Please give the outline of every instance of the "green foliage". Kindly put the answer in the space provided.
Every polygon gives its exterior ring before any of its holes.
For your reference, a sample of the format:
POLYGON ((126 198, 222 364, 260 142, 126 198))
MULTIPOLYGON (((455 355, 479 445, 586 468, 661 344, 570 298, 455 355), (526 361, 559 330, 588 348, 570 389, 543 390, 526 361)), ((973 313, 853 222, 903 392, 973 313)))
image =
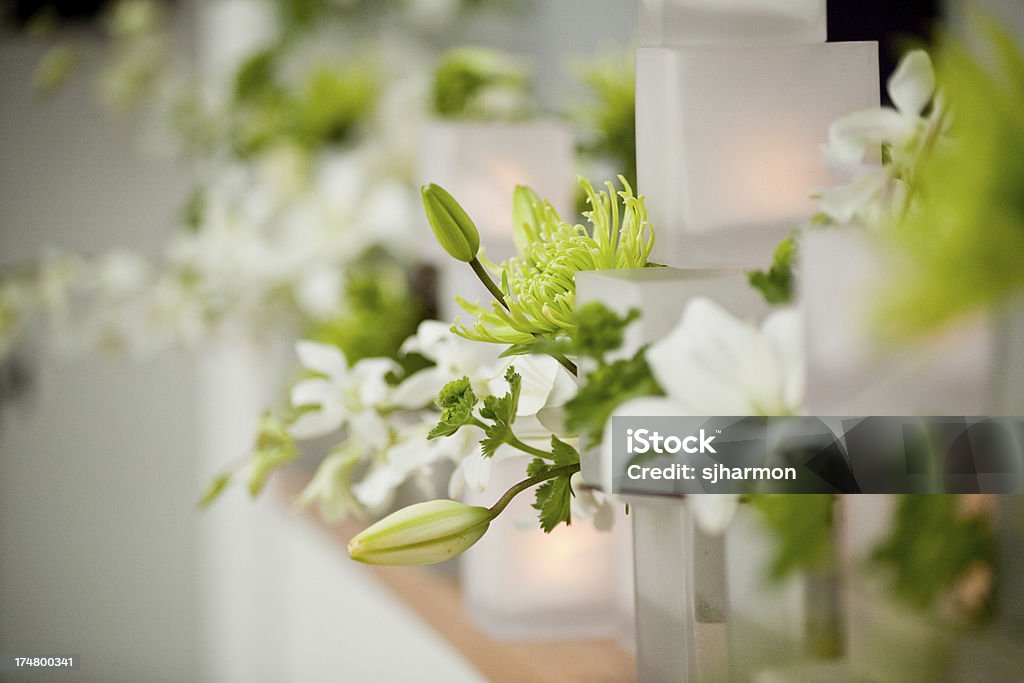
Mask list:
POLYGON ((272 472, 296 459, 299 455, 294 441, 282 421, 268 413, 259 420, 255 446, 253 451, 248 486, 250 494, 255 497, 261 492, 272 472))
POLYGON ((594 358, 603 365, 606 354, 620 348, 624 341, 625 330, 631 323, 640 318, 641 312, 637 309, 632 309, 624 316, 620 316, 599 301, 588 303, 576 311, 576 334, 573 339, 574 350, 578 356, 594 358))
POLYGON ((282 90, 276 81, 277 61, 280 55, 277 49, 268 48, 254 53, 241 63, 235 72, 233 88, 234 102, 238 104, 256 102, 262 99, 280 95, 282 90))
MULTIPOLYGON (((571 485, 571 474, 562 474, 543 483, 536 489, 536 498, 533 506, 539 513, 540 527, 549 534, 557 525, 563 522, 567 525, 571 525, 571 499, 574 494, 571 485)), ((527 467, 527 476, 532 477, 547 475, 560 468, 579 464, 579 453, 575 448, 552 435, 551 442, 551 461, 535 457, 527 467)))
POLYGON ((574 116, 584 129, 584 136, 580 146, 583 153, 609 162, 624 175, 629 183, 635 186, 637 176, 636 161, 635 80, 635 71, 631 54, 622 56, 614 55, 577 67, 577 76, 587 88, 590 96, 587 104, 578 108, 574 116))
POLYGON ((970 570, 980 565, 992 565, 996 560, 997 542, 990 521, 984 517, 964 515, 958 508, 959 497, 952 495, 929 495, 918 494, 901 496, 893 527, 890 534, 875 551, 872 561, 879 566, 890 569, 893 573, 893 587, 897 596, 912 605, 923 609, 933 606, 961 578, 970 570))
POLYGON ((807 494, 773 495, 763 494, 748 497, 751 505, 760 512, 766 524, 776 535, 775 555, 771 568, 771 579, 782 580, 795 571, 806 569, 827 569, 834 556, 834 537, 833 533, 835 496, 827 494, 807 494))
POLYGON ((278 12, 284 26, 291 30, 306 30, 317 22, 326 18, 334 3, 329 0, 274 0, 278 6, 278 12))
POLYGON ((444 436, 450 436, 457 432, 461 427, 473 421, 473 410, 478 402, 467 376, 448 383, 441 390, 438 396, 437 403, 442 411, 440 422, 428 433, 428 440, 444 436))
POLYGON ((440 60, 435 71, 432 84, 432 104, 434 113, 443 118, 489 118, 522 116, 528 112, 528 96, 530 89, 530 74, 528 69, 515 59, 498 51, 479 47, 462 47, 448 51, 440 60))
POLYGON ((934 329, 960 314, 997 305, 1024 289, 1024 156, 1024 53, 1004 29, 992 26, 987 35, 992 54, 976 56, 964 46, 949 40, 940 56, 938 74, 951 115, 950 143, 935 146, 919 173, 919 206, 894 228, 894 240, 905 258, 901 275, 893 285, 885 321, 897 334, 913 334, 934 329))
POLYGON ((536 499, 532 507, 539 511, 539 519, 541 528, 548 534, 560 523, 571 524, 571 499, 574 494, 571 485, 571 475, 562 475, 549 480, 540 485, 536 490, 536 499))
POLYGON ((77 51, 71 44, 62 42, 55 45, 46 52, 37 66, 34 79, 34 87, 37 93, 47 95, 52 93, 65 83, 78 64, 80 57, 77 51))
POLYGON ((784 304, 789 303, 793 300, 794 276, 794 269, 797 252, 796 232, 792 233, 778 245, 774 253, 773 263, 768 271, 751 271, 747 273, 750 285, 758 290, 769 304, 784 304))
POLYGON ((397 359, 407 375, 427 365, 421 357, 401 357, 399 353, 402 342, 415 332, 418 325, 426 316, 427 305, 410 285, 401 267, 391 259, 381 254, 371 253, 362 259, 361 264, 350 268, 346 275, 343 310, 332 318, 314 323, 306 338, 338 346, 345 354, 351 364, 368 357, 387 357, 397 359))
POLYGON ((252 155, 279 144, 289 144, 311 152, 328 145, 347 143, 353 138, 357 129, 371 114, 376 103, 377 85, 374 73, 366 64, 359 63, 337 66, 321 65, 311 70, 297 87, 289 88, 282 83, 278 73, 278 63, 283 53, 277 47, 255 53, 235 73, 231 134, 235 151, 242 156, 252 155))
POLYGON ((644 347, 630 358, 603 365, 587 375, 577 394, 565 406, 567 414, 567 427, 571 430, 586 436, 590 444, 598 444, 602 441, 605 424, 617 406, 631 399, 647 396, 663 396, 664 392, 654 377, 646 360, 644 347))
POLYGON ((486 438, 480 442, 485 457, 491 457, 499 446, 515 438, 511 428, 517 414, 521 387, 521 377, 511 365, 506 372, 505 379, 509 384, 510 388, 509 392, 500 397, 491 395, 485 398, 483 407, 480 412, 481 418, 493 422, 485 428, 486 438))

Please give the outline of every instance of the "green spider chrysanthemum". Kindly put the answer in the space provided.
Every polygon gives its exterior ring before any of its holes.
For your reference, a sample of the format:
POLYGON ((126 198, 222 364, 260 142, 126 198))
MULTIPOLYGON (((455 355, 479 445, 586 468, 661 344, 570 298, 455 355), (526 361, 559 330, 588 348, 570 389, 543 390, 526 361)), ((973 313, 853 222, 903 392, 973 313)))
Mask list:
POLYGON ((538 336, 549 339, 571 336, 575 328, 575 273, 582 271, 646 267, 654 242, 653 230, 647 220, 643 197, 634 195, 629 183, 620 175, 624 190, 616 192, 613 183, 606 183, 607 191, 596 191, 587 179, 578 179, 586 193, 591 210, 583 214, 593 229, 564 221, 548 202, 540 200, 533 191, 523 187, 517 188, 514 206, 515 240, 519 254, 495 268, 508 309, 496 302, 489 308, 458 298, 458 304, 476 320, 468 326, 455 322, 451 331, 469 340, 505 344, 526 344, 535 341, 538 336))

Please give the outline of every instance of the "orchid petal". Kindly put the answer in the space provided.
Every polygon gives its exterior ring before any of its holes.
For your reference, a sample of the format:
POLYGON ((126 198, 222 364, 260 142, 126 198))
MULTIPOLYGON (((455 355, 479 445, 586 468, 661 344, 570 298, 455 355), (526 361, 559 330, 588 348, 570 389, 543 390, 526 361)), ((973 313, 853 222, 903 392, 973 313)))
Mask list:
POLYGON ((347 374, 348 366, 347 360, 343 352, 336 346, 305 340, 301 340, 296 343, 295 348, 300 361, 305 368, 332 378, 342 377, 347 374))
POLYGON ((687 503, 697 525, 705 534, 716 536, 724 533, 735 514, 739 504, 739 496, 734 494, 714 494, 709 493, 692 495, 687 498, 687 503))
POLYGON ((936 85, 935 73, 929 55, 923 50, 913 50, 904 56, 888 82, 889 95, 901 114, 910 117, 919 117, 932 99, 936 85))
POLYGON ((303 440, 317 438, 331 433, 341 428, 345 418, 344 411, 340 405, 323 406, 320 410, 314 410, 303 413, 289 426, 288 431, 297 439, 303 440))
POLYGON ((803 403, 805 391, 806 375, 803 347, 803 319, 797 308, 778 311, 769 316, 762 325, 762 335, 774 348, 780 365, 783 384, 783 399, 785 412, 798 412, 803 403))

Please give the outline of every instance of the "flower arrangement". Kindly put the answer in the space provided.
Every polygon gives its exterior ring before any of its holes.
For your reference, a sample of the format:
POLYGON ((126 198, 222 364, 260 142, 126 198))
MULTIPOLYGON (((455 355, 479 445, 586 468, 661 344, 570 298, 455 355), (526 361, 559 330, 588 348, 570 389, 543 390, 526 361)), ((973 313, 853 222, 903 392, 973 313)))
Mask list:
MULTIPOLYGON (((430 362, 426 368, 405 373, 393 359, 365 358, 351 364, 338 347, 303 340, 296 347, 302 365, 317 376, 297 383, 291 391, 292 414, 281 423, 267 417, 249 467, 250 491, 260 490, 269 465, 280 466, 296 457, 292 442, 335 434, 341 439, 321 464, 299 502, 318 504, 324 515, 335 520, 345 515, 372 516, 386 510, 398 486, 411 479, 426 483, 440 462, 455 464, 447 492, 455 499, 465 485, 483 490, 493 462, 519 453, 531 456, 524 478, 487 510, 446 502, 400 511, 376 524, 352 541, 352 557, 373 562, 439 562, 470 547, 514 496, 535 487, 539 523, 546 532, 573 519, 574 500, 577 514, 600 512, 605 501, 578 486, 579 459, 576 434, 564 428, 563 406, 575 393, 576 366, 567 356, 577 335, 573 273, 588 269, 645 267, 654 239, 642 202, 626 183, 618 192, 611 184, 599 192, 582 179, 593 208, 586 214, 591 229, 571 225, 527 187, 517 188, 515 206, 518 255, 501 264, 481 264, 479 230, 457 201, 439 186, 423 187, 423 206, 437 239, 452 257, 469 265, 496 299, 491 310, 463 301, 464 308, 479 317, 473 328, 427 321, 402 345, 402 355, 417 354, 430 362), (501 359, 488 345, 493 343, 510 345, 501 359), (424 552, 398 550, 412 544, 424 552), (428 539, 420 523, 434 529, 428 539)), ((229 472, 216 479, 205 499, 212 500, 234 474, 229 472)), ((599 334, 599 325, 585 321, 591 336, 599 334)))

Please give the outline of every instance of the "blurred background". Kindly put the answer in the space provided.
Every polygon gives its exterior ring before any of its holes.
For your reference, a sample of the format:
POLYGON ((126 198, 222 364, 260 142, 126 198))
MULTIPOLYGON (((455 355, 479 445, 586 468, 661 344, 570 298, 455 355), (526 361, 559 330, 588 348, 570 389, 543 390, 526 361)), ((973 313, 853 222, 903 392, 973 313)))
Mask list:
MULTIPOLYGON (((574 212, 573 179, 581 171, 600 182, 621 173, 635 183, 631 54, 636 45, 637 3, 620 0, 394 0, 216 0, 59 2, 2 0, 0 4, 0 270, 10 283, 0 307, 0 653, 77 653, 83 661, 75 679, 94 681, 484 680, 480 666, 430 624, 432 620, 348 559, 343 544, 294 511, 276 489, 254 501, 239 489, 202 514, 195 503, 221 465, 248 450, 258 413, 283 401, 286 382, 296 376, 290 344, 309 334, 345 346, 350 358, 391 354, 424 317, 451 320, 446 294, 466 285, 439 274, 415 193, 419 184, 454 172, 420 146, 435 122, 549 122, 567 151, 564 178, 537 190, 574 212), (340 225, 341 240, 314 227, 324 214, 340 225), (385 323, 360 336, 368 313, 390 312, 385 323), (223 226, 247 220, 260 224, 256 236, 223 226), (451 49, 467 45, 496 52, 451 55, 451 49), (278 270, 268 264, 275 256, 289 263, 278 270)), ((935 2, 878 2, 829 2, 829 35, 834 40, 882 40, 883 80, 904 48, 927 36, 934 20, 945 15, 956 29, 960 9, 935 2)), ((1013 0, 985 2, 1024 33, 1024 8, 1013 0)), ((31 680, 0 671, 0 680, 31 680)))

